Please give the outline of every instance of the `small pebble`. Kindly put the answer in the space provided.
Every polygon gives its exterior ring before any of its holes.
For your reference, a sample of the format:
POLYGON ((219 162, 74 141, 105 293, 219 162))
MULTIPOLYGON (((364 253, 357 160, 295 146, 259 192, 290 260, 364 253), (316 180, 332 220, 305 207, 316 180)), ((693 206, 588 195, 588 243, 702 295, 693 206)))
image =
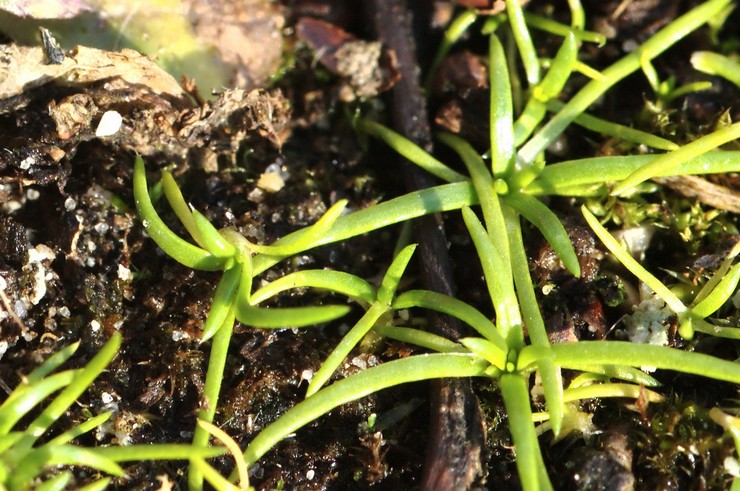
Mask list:
POLYGON ((117 133, 120 129, 122 125, 122 116, 116 111, 106 111, 101 118, 95 133, 96 137, 102 137, 111 136, 117 133))

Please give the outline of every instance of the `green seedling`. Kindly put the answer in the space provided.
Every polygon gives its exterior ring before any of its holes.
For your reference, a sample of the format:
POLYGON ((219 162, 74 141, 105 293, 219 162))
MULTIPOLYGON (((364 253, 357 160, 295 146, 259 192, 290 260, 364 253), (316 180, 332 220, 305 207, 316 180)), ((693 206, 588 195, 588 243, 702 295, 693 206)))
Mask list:
POLYGON ((209 271, 222 270, 224 274, 216 289, 212 306, 206 321, 202 340, 208 340, 226 324, 232 310, 235 318, 244 324, 270 328, 299 327, 325 322, 343 316, 349 309, 345 306, 329 306, 283 309, 266 309, 257 307, 250 301, 252 274, 252 256, 256 253, 282 258, 312 247, 314 243, 339 216, 346 203, 340 202, 329 210, 324 217, 301 236, 275 246, 263 246, 249 243, 244 237, 230 229, 219 231, 200 213, 189 208, 171 175, 165 172, 162 181, 165 194, 173 210, 198 245, 194 245, 177 236, 161 219, 152 205, 147 186, 143 160, 137 156, 134 172, 134 191, 137 208, 148 233, 166 253, 187 267, 209 271))
MULTIPOLYGON (((84 465, 115 476, 122 476, 125 471, 113 460, 103 456, 94 449, 75 446, 69 443, 78 436, 95 428, 107 420, 111 414, 105 413, 91 419, 69 430, 45 444, 35 445, 38 441, 90 385, 114 356, 120 344, 120 335, 115 335, 89 363, 85 368, 52 373, 75 353, 80 343, 75 343, 60 350, 27 376, 25 381, 14 390, 0 407, 0 479, 3 489, 13 490, 28 489, 43 472, 58 465, 84 465), (59 389, 63 389, 25 429, 13 431, 18 422, 50 395, 59 389)), ((69 470, 51 478, 47 484, 51 486, 66 484, 73 478, 69 470)))
MULTIPOLYGON (((0 407, 0 489, 13 491, 30 489, 38 484, 37 489, 63 489, 72 482, 73 476, 69 470, 54 473, 61 466, 84 466, 117 477, 124 476, 124 471, 119 463, 135 460, 185 459, 197 455, 207 459, 223 454, 222 448, 193 449, 188 445, 132 445, 124 447, 107 447, 91 448, 78 446, 72 443, 74 439, 97 428, 108 420, 112 415, 109 411, 95 416, 51 438, 47 438, 50 429, 90 386, 117 353, 121 343, 121 335, 116 332, 97 354, 82 369, 71 369, 53 373, 75 354, 80 342, 68 346, 58 351, 24 378, 23 382, 12 392, 0 407), (62 390, 25 428, 16 429, 20 420, 26 417, 53 393, 62 390)), ((85 489, 105 489, 111 478, 102 478, 88 485, 85 489)))

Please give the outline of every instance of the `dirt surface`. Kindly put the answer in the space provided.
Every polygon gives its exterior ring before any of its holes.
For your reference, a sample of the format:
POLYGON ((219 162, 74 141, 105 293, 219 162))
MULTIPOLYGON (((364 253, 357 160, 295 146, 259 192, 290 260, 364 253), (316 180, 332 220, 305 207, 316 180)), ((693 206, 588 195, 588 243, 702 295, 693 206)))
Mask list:
MULTIPOLYGON (((160 167, 170 166, 187 200, 219 227, 232 226, 254 241, 267 243, 315 221, 338 199, 349 199, 349 209, 359 209, 403 193, 393 155, 379 143, 358 140, 347 114, 356 109, 383 117, 382 94, 397 78, 393 61, 371 44, 359 45, 360 53, 376 62, 371 90, 341 62, 344 71, 316 63, 317 43, 299 39, 308 15, 367 42, 362 13, 340 1, 294 0, 275 10, 275 22, 286 22, 282 75, 263 89, 225 91, 207 104, 136 52, 72 51, 61 65, 46 65, 42 48, 0 46, 5 73, 29 75, 22 83, 4 76, 0 115, 0 383, 11 389, 48 355, 77 340, 83 343, 72 363, 81 367, 116 330, 125 337, 118 357, 58 425, 61 430, 105 409, 115 412, 109 426, 79 442, 86 445, 190 441, 200 403, 210 345, 198 341, 218 276, 189 270, 163 255, 145 233, 133 206, 131 177, 135 153, 146 157, 150 184, 157 181, 160 167), (99 122, 110 111, 121 116, 122 125, 106 136, 99 122)), ((594 401, 581 405, 591 424, 554 445, 543 444, 548 469, 558 489, 722 489, 728 483, 723 460, 733 453, 732 441, 708 421, 706 410, 736 395, 736 387, 684 375, 660 374, 670 400, 660 406, 594 401)), ((282 442, 253 469, 252 483, 260 489, 414 489, 422 476, 428 430, 428 386, 421 384, 388 390, 340 408, 282 442), (366 426, 370 414, 378 414, 374 431, 366 426)), ((305 330, 258 330, 236 324, 216 422, 242 445, 304 397, 307 370, 314 372, 362 310, 357 307, 347 320, 305 330)), ((575 217, 573 203, 554 201, 550 205, 564 218, 586 274, 578 281, 566 276, 538 235, 530 231, 528 244, 535 281, 553 286, 542 305, 554 341, 611 337, 626 307, 616 285, 620 271, 606 264, 588 229, 575 217)), ((596 109, 596 115, 663 133, 680 142, 714 124, 726 110, 738 118, 740 91, 717 78, 713 90, 681 98, 660 114, 645 112, 645 79, 634 75, 610 92, 596 109)), ((445 64, 430 103, 432 119, 484 149, 487 90, 479 59, 485 44, 475 37, 465 40, 445 64)), ((680 228, 676 215, 697 212, 679 192, 666 188, 644 205, 660 228, 646 255, 653 267, 712 269, 712 259, 731 246, 731 233, 708 224, 680 228)), ((643 41, 693 2, 591 2, 585 2, 592 28, 609 33, 607 48, 586 53, 588 63, 602 68, 622 56, 626 41, 643 41), (612 13, 623 3, 630 5, 616 17, 612 13)), ((391 228, 336 245, 323 247, 269 270, 257 281, 274 279, 296 268, 333 268, 376 281, 389 265, 399 230, 391 228)), ((483 488, 518 489, 516 470, 502 403, 495 388, 482 382, 475 387, 487 424, 486 474, 479 483, 483 488)), ((449 216, 446 222, 461 298, 488 312, 480 270, 460 219, 449 216)), ((187 489, 185 463, 129 464, 127 478, 115 481, 119 489, 163 489, 164 475, 180 489, 187 489)), ((352 352, 336 377, 342 377, 375 364, 414 353, 413 349, 394 341, 352 352)), ((655 67, 683 83, 694 80, 685 50, 710 45, 706 28, 670 50, 655 67)), ((615 143, 576 128, 567 134, 567 159, 608 153, 615 143)), ((434 46, 441 33, 437 20, 417 11, 420 49, 434 46)), ((733 345, 708 341, 697 348, 728 358, 737 357, 733 345)), ((314 292, 282 297, 281 305, 303 305, 326 300, 314 292)), ((713 183, 736 194, 738 176, 723 176, 713 183)), ((183 234, 173 213, 158 205, 166 222, 183 234)), ((737 225, 737 216, 722 211, 714 221, 737 225)), ((551 56, 558 47, 542 35, 542 50, 551 56)), ((550 11, 550 3, 537 1, 528 8, 541 13, 550 11)), ((630 210, 614 211, 629 225, 630 210)), ((78 485, 95 477, 79 471, 78 485)), ((228 458, 217 462, 224 472, 230 471, 228 458)), ((229 27, 212 26, 222 38, 229 27)), ((568 18, 558 5, 553 16, 568 18)), ((583 79, 566 88, 571 94, 583 79)))

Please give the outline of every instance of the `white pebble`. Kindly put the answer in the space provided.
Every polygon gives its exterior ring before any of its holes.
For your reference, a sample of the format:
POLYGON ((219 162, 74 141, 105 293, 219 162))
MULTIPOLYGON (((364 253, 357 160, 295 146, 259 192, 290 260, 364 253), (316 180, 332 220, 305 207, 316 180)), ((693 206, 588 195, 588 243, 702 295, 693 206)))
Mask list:
POLYGON ((176 342, 180 341, 191 338, 190 337, 190 336, 187 332, 179 330, 176 330, 172 332, 172 340, 176 342))
POLYGON ((30 156, 20 162, 19 167, 23 170, 27 170, 35 163, 35 159, 30 156))
POLYGON ((71 211, 75 209, 77 204, 75 200, 70 197, 66 198, 66 199, 64 203, 64 207, 66 211, 71 211))
POLYGON ((119 279, 125 281, 129 281, 133 279, 133 276, 130 269, 126 267, 119 263, 117 273, 119 279))
POLYGON ((24 319, 27 315, 27 307, 25 303, 21 300, 19 299, 14 303, 13 308, 13 309, 15 313, 19 318, 24 319))
POLYGON ((310 369, 306 369, 302 371, 300 380, 299 382, 305 381, 310 382, 312 379, 314 375, 313 371, 310 369))
POLYGON ((119 131, 122 125, 122 116, 116 111, 106 111, 101 118, 95 133, 96 137, 104 137, 113 135, 119 131))

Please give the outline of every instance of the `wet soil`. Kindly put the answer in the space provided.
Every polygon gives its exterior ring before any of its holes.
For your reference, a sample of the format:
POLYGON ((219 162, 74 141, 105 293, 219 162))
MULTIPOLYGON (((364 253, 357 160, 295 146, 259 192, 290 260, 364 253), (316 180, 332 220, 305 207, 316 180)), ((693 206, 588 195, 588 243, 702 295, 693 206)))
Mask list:
MULTIPOLYGON (((56 426, 59 431, 105 409, 114 412, 110 425, 78 442, 87 445, 190 441, 201 398, 210 346, 198 340, 218 276, 189 270, 163 255, 145 233, 133 206, 131 177, 134 154, 145 156, 151 184, 157 181, 159 168, 171 166, 187 200, 218 227, 233 226, 254 241, 266 243, 312 223, 338 199, 348 199, 350 209, 359 209, 404 193, 393 154, 379 144, 357 138, 348 115, 357 109, 384 118, 383 97, 350 100, 351 81, 316 63, 313 51, 294 37, 292 27, 305 15, 317 17, 364 39, 363 18, 342 2, 285 1, 286 47, 283 75, 264 91, 228 91, 212 102, 200 104, 181 89, 162 89, 115 74, 79 83, 47 82, 0 101, 0 383, 12 390, 31 369, 65 345, 80 340, 83 344, 69 365, 83 366, 116 330, 123 334, 122 350, 108 368, 56 426), (94 135, 102 114, 113 109, 124 117, 124 127, 114 136, 94 135), (284 186, 274 190, 259 179, 265 174, 278 174, 284 186)), ((684 375, 658 373, 669 401, 659 405, 605 401, 586 402, 579 408, 592 416, 592 424, 551 446, 543 436, 543 451, 554 484, 560 489, 722 489, 729 484, 723 461, 733 453, 732 441, 706 417, 708 409, 736 395, 736 387, 684 375)), ((252 471, 252 484, 261 489, 413 489, 420 484, 429 432, 429 387, 421 383, 387 390, 335 410, 279 444, 252 471), (378 421, 371 431, 366 424, 373 413, 378 421)), ((362 310, 357 306, 348 319, 304 330, 261 330, 235 325, 216 422, 242 445, 304 397, 307 371, 315 371, 362 310)), ((607 263, 569 201, 550 203, 563 216, 587 274, 581 279, 567 278, 537 234, 527 232, 535 282, 550 285, 552 294, 542 298, 542 309, 556 341, 613 337, 626 307, 615 292, 620 271, 607 263)), ((595 110, 595 115, 664 133, 679 142, 708 129, 728 110, 738 119, 740 91, 716 78, 713 90, 682 98, 659 115, 644 111, 648 85, 636 75, 617 86, 595 110)), ((737 230, 737 216, 722 211, 712 224, 689 226, 690 240, 682 238, 676 215, 692 212, 692 203, 667 187, 643 203, 661 228, 646 255, 652 266, 681 271, 713 268, 711 259, 726 250, 737 230)), ((618 18, 611 15, 621 2, 583 2, 594 15, 589 28, 607 30, 612 36, 604 50, 593 50, 586 61, 596 67, 606 66, 622 55, 626 41, 642 41, 689 6, 685 2, 635 1, 618 18)), ((389 264, 400 230, 389 228, 336 245, 323 247, 272 268, 256 281, 273 279, 297 268, 330 268, 377 280, 389 264)), ((485 43, 472 36, 455 52, 466 75, 429 99, 432 117, 448 130, 453 106, 456 127, 478 147, 485 148, 476 101, 487 99, 475 65, 463 51, 482 55, 485 43)), ((516 468, 502 403, 495 388, 485 381, 474 384, 488 430, 484 474, 477 483, 484 489, 518 489, 516 468)), ((458 216, 444 217, 461 298, 489 313, 479 268, 458 216)), ((128 477, 115 481, 118 489, 163 489, 164 475, 179 489, 187 489, 185 462, 128 464, 128 477)), ((667 53, 655 66, 663 76, 674 75, 682 84, 694 80, 686 53, 709 43, 706 28, 667 53)), ((351 353, 336 378, 416 351, 408 346, 388 341, 351 353)), ((615 143, 578 129, 568 131, 565 159, 607 153, 615 143)), ((342 301, 307 291, 280 298, 280 306, 342 301)), ((694 348, 730 359, 737 358, 736 346, 701 339, 694 348)), ((432 45, 441 32, 424 13, 416 13, 424 33, 416 43, 432 45)), ((184 235, 173 213, 158 205, 166 223, 184 235)), ((716 183, 737 190, 737 175, 716 177, 716 183)), ((531 2, 530 8, 543 14, 552 11, 549 2, 531 2)), ((552 54, 558 47, 542 35, 542 50, 552 54)), ((78 485, 96 477, 79 470, 78 485)), ((228 458, 216 462, 225 473, 231 471, 228 458)), ((408 282, 418 281, 419 270, 411 268, 408 282)), ((614 211, 627 224, 630 210, 614 211)), ((552 16, 565 16, 557 6, 552 16)))

